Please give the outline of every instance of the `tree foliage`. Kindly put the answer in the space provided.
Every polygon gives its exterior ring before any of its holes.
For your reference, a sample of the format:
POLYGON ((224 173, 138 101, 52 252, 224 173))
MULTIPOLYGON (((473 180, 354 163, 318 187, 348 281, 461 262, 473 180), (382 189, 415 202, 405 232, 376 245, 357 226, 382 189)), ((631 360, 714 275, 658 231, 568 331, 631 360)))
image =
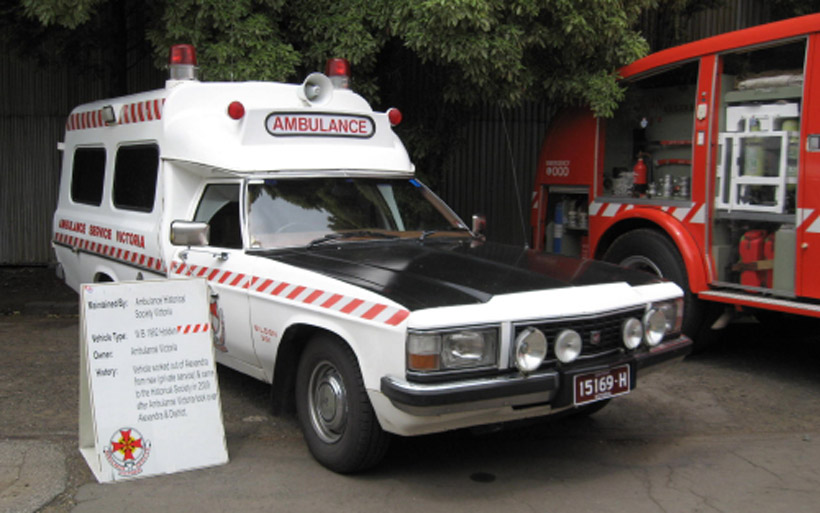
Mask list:
MULTIPOLYGON (((55 46, 83 47, 83 39, 102 47, 99 51, 124 51, 115 39, 127 32, 145 45, 158 66, 164 65, 170 45, 184 41, 196 45, 204 78, 212 80, 294 80, 320 67, 328 56, 346 57, 356 69, 357 90, 377 100, 388 82, 406 63, 421 64, 444 101, 454 105, 470 105, 480 101, 490 101, 508 107, 529 99, 589 104, 600 115, 609 115, 622 95, 614 72, 618 67, 644 55, 649 47, 636 28, 640 14, 650 8, 660 13, 669 32, 695 12, 725 4, 727 0, 145 0, 0 0, 0 22, 6 37, 39 44, 50 36, 59 41, 55 46)), ((803 14, 816 9, 817 0, 774 0, 771 7, 774 17, 803 14)), ((131 40, 127 47, 140 46, 131 40)))
MULTIPOLYGON (((196 45, 203 76, 212 80, 293 80, 308 70, 317 69, 327 56, 341 56, 351 60, 359 81, 357 88, 369 96, 378 95, 385 74, 396 69, 386 58, 395 56, 398 47, 405 59, 415 60, 440 77, 441 92, 448 103, 467 105, 486 100, 512 106, 528 99, 569 101, 587 104, 600 114, 610 114, 620 96, 614 69, 643 55, 648 49, 642 37, 632 28, 642 9, 654 4, 654 0, 206 0, 155 0, 130 4, 147 6, 154 16, 141 28, 158 65, 164 63, 170 44, 187 41, 196 45)), ((101 17, 110 15, 107 6, 117 0, 20 0, 26 20, 37 20, 42 26, 79 31, 101 17)))

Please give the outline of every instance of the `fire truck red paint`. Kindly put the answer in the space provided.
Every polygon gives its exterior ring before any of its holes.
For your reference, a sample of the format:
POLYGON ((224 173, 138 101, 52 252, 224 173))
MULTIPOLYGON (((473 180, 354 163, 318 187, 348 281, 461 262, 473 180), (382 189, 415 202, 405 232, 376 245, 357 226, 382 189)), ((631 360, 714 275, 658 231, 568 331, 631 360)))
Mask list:
POLYGON ((598 119, 587 109, 570 108, 556 115, 544 139, 533 194, 531 218, 534 248, 576 256, 590 250, 591 256, 659 274, 673 280, 687 290, 685 330, 693 336, 723 313, 743 306, 820 318, 820 217, 820 13, 716 36, 652 54, 619 70, 627 96, 612 119, 598 119))

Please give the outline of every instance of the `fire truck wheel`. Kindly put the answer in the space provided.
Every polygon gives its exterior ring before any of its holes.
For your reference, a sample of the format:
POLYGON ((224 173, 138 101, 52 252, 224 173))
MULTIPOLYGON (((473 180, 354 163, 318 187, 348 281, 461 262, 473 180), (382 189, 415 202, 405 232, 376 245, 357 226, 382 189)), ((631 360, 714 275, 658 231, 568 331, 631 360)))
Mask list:
POLYGON ((296 381, 296 403, 298 416, 308 447, 317 461, 332 470, 341 473, 349 473, 364 470, 377 464, 385 454, 390 436, 381 429, 366 392, 355 355, 345 343, 328 334, 320 334, 311 339, 301 357, 298 367, 296 381))
POLYGON ((691 294, 688 282, 688 276, 682 259, 674 244, 664 235, 653 229, 637 229, 628 232, 615 239, 603 256, 603 260, 617 264, 627 268, 649 272, 673 281, 681 287, 685 293, 683 331, 691 337, 700 331, 703 320, 703 314, 704 304, 691 294))

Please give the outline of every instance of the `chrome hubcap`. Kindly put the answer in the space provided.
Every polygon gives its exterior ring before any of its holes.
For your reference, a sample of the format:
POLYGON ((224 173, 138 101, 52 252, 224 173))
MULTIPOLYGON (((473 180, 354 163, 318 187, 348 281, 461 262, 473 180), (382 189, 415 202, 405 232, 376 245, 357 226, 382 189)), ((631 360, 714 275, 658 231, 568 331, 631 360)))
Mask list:
POLYGON ((336 443, 342 436, 346 426, 348 413, 346 392, 342 378, 336 367, 329 362, 323 361, 316 366, 311 374, 309 384, 309 408, 312 424, 317 435, 326 443, 336 443))

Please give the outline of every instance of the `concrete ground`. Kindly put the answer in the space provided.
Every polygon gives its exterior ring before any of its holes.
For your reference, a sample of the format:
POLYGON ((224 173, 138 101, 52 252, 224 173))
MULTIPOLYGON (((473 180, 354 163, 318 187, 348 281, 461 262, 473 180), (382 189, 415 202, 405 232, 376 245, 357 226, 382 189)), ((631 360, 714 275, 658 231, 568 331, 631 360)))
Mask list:
MULTIPOLYGON (((220 467, 112 484, 97 484, 77 449, 78 339, 77 317, 69 313, 76 298, 56 284, 47 296, 8 308, 9 297, 0 300, 0 436, 0 512, 151 512, 285 511, 440 512, 623 512, 815 512, 820 501, 820 339, 815 332, 796 337, 772 336, 773 329, 749 322, 731 325, 716 348, 640 380, 636 391, 613 402, 595 416, 482 433, 463 431, 394 441, 384 462, 370 473, 344 477, 325 470, 310 457, 294 418, 274 418, 267 412, 267 386, 222 367, 218 368, 230 463, 220 467)), ((0 272, 5 297, 9 295, 9 278, 0 272)))

